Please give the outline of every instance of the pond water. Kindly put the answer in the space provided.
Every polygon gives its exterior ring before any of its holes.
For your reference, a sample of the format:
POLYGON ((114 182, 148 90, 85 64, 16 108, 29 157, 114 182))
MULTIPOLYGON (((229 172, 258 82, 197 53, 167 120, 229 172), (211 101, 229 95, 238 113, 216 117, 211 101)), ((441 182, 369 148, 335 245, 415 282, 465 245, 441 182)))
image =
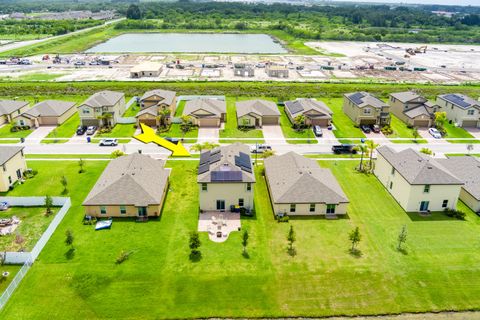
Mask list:
POLYGON ((163 52, 196 53, 240 53, 249 54, 259 53, 266 54, 285 53, 288 51, 284 48, 271 37, 265 34, 249 34, 181 33, 133 33, 129 34, 124 34, 110 39, 85 51, 91 53, 112 53, 116 52, 127 53, 152 53, 163 52))

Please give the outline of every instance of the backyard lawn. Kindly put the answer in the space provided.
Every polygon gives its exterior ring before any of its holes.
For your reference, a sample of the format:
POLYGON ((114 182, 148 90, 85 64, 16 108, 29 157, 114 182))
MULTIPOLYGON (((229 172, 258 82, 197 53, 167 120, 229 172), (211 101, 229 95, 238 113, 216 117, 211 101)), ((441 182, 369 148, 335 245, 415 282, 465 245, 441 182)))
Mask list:
POLYGON ((280 119, 281 127, 284 136, 287 142, 293 144, 313 143, 314 144, 318 143, 318 142, 313 133, 312 129, 308 128, 304 129, 305 130, 298 131, 292 128, 292 124, 285 112, 284 107, 279 105, 279 108, 281 115, 280 119))
POLYGON ((461 138, 468 138, 466 139, 475 138, 471 134, 461 127, 457 127, 452 124, 449 124, 448 122, 444 124, 444 128, 445 128, 447 133, 445 137, 449 143, 480 143, 480 140, 457 140, 447 139, 450 138, 458 139, 461 138))
POLYGON ((226 140, 221 138, 241 138, 242 140, 238 140, 239 142, 246 143, 264 143, 263 134, 262 129, 254 129, 242 130, 238 129, 237 117, 236 112, 236 101, 245 100, 256 99, 251 97, 240 97, 237 99, 233 97, 227 97, 227 115, 225 125, 224 123, 225 128, 219 132, 220 139, 220 143, 233 143, 236 141, 228 139, 226 140), (247 139, 249 140, 244 140, 242 139, 247 139))
POLYGON ((351 143, 355 144, 359 143, 360 138, 366 138, 362 131, 358 128, 354 126, 354 122, 347 116, 344 113, 342 109, 343 102, 343 98, 330 98, 321 100, 332 110, 333 114, 333 123, 335 128, 334 133, 335 137, 339 138, 339 141, 343 143, 351 143), (347 138, 359 138, 354 140, 344 139, 347 138))
POLYGON ((256 217, 242 220, 242 227, 249 230, 248 258, 242 257, 241 232, 232 233, 225 243, 213 243, 202 232, 202 260, 193 264, 188 259, 188 232, 196 229, 198 216, 198 188, 196 184, 196 161, 169 161, 167 166, 172 168, 169 190, 161 219, 138 224, 130 220, 115 220, 111 230, 95 232, 92 226, 81 225, 83 211, 80 204, 108 162, 87 161, 87 172, 79 175, 76 162, 49 163, 31 161, 28 166, 39 170, 35 183, 28 183, 13 190, 10 195, 59 195, 62 189, 59 176, 66 174, 73 203, 72 207, 15 294, 0 315, 2 319, 65 319, 142 319, 224 317, 265 317, 349 315, 475 309, 480 304, 479 287, 480 254, 477 249, 480 230, 479 218, 460 203, 459 208, 467 211, 466 221, 453 220, 440 213, 425 218, 406 214, 373 175, 360 174, 353 170, 358 161, 320 161, 320 165, 331 168, 351 201, 347 217, 336 220, 305 218, 290 219, 290 223, 277 223, 273 218, 264 180, 258 169, 255 190, 256 217), (348 232, 358 225, 363 238, 359 245, 362 255, 352 256, 349 252, 348 232), (68 228, 74 232, 75 256, 70 260, 66 259, 65 232, 68 228), (288 256, 286 236, 291 224, 296 232, 296 257, 288 256), (407 226, 408 235, 405 254, 396 250, 397 236, 403 224, 407 226), (131 252, 130 259, 119 265, 114 262, 123 249, 131 252))
POLYGON ((406 124, 398 118, 395 115, 391 114, 391 127, 394 131, 393 134, 388 136, 388 138, 412 138, 409 140, 391 140, 392 142, 397 143, 426 143, 428 142, 420 137, 415 140, 413 136, 413 130, 412 128, 408 128, 406 124))

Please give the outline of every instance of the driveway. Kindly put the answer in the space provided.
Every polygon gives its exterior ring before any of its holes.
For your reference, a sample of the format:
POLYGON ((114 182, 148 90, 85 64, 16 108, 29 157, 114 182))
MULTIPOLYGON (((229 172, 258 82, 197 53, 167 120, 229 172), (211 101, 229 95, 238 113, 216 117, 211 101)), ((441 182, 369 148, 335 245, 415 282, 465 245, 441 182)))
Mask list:
POLYGON ((265 142, 270 145, 286 144, 286 140, 285 139, 281 128, 280 125, 263 125, 262 129, 265 142))
POLYGON ((45 138, 52 130, 56 128, 56 126, 41 126, 34 130, 31 134, 27 136, 25 140, 30 143, 35 144, 40 144, 41 140, 45 138))
POLYGON ((324 137, 316 137, 317 141, 320 143, 325 143, 338 144, 339 142, 337 138, 335 136, 333 130, 334 132, 333 128, 332 130, 325 129, 327 128, 322 128, 323 136, 324 137))
POLYGON ((436 139, 428 132, 428 128, 418 128, 418 132, 420 136, 428 141, 428 143, 435 144, 444 143, 448 143, 444 138, 440 139, 436 139))
POLYGON ((214 128, 200 127, 198 131, 198 143, 210 142, 214 143, 218 143, 219 139, 219 128, 214 128))
POLYGON ((480 139, 480 128, 465 128, 465 130, 471 134, 473 136, 478 139, 480 139))
POLYGON ((389 140, 382 132, 376 133, 372 131, 370 133, 366 133, 362 131, 366 137, 367 140, 372 140, 376 142, 377 143, 381 143, 381 144, 390 142, 389 140))

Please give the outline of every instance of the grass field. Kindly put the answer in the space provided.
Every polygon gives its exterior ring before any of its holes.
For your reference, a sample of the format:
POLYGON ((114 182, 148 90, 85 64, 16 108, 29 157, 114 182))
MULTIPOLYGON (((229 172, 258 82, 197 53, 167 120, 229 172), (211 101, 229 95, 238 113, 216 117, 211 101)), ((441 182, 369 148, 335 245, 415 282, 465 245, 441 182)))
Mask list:
POLYGON ((340 142, 345 143, 351 143, 355 144, 360 141, 354 140, 349 140, 344 138, 366 138, 362 131, 358 128, 354 126, 354 122, 346 115, 344 113, 342 109, 343 103, 343 98, 331 98, 329 99, 322 99, 333 112, 333 123, 335 127, 334 134, 338 138, 340 142))
POLYGON ((262 129, 255 129, 239 130, 238 125, 236 111, 236 102, 242 100, 256 99, 249 97, 227 97, 227 115, 225 124, 225 128, 219 131, 220 143, 232 143, 236 141, 232 140, 226 140, 221 138, 235 138, 250 139, 248 140, 239 140, 240 142, 247 143, 264 143, 263 134, 262 129))
POLYGON ((292 124, 285 112, 285 111, 283 106, 278 106, 281 114, 280 121, 282 131, 285 138, 288 143, 293 144, 298 144, 307 143, 314 144, 318 143, 318 142, 314 135, 313 131, 309 128, 303 129, 305 130, 298 131, 292 128, 292 124))
POLYGON ((28 136, 32 131, 31 129, 27 130, 23 130, 15 132, 12 132, 10 131, 11 125, 7 124, 1 127, 0 128, 0 138, 24 138, 28 136))
POLYGON ((411 138, 411 140, 391 140, 392 142, 397 143, 427 143, 427 141, 423 139, 419 138, 415 140, 413 136, 413 129, 407 127, 407 125, 393 114, 391 114, 391 121, 390 125, 394 132, 393 134, 388 136, 390 138, 411 138))
POLYGON ((449 143, 480 143, 480 140, 452 140, 447 138, 453 138, 458 139, 462 138, 466 138, 470 139, 475 137, 473 136, 463 128, 454 126, 453 124, 446 123, 445 122, 444 127, 445 128, 447 133, 445 137, 449 143))

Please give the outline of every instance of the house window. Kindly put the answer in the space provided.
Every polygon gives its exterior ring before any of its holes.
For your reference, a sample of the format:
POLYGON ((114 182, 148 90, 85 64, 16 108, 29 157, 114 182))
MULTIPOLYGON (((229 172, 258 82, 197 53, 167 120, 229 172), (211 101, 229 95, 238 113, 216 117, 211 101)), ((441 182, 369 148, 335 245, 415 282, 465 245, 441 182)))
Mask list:
POLYGON ((364 114, 367 115, 371 114, 371 108, 365 108, 364 110, 364 114))
POLYGON ((247 183, 247 191, 251 191, 251 183, 247 183))
POLYGON ((124 206, 120 206, 120 214, 126 214, 126 207, 124 206))
POLYGON ((393 182, 390 182, 389 188, 392 189, 393 187, 393 182))
POLYGON ((88 114, 91 112, 87 109, 83 109, 82 112, 84 114, 88 114))
POLYGON ((291 204, 290 207, 290 212, 292 213, 296 212, 296 205, 295 204, 291 204))
POLYGON ((329 214, 334 214, 335 212, 336 205, 334 204, 327 204, 326 213, 329 214))
POLYGON ((10 184, 12 184, 13 181, 11 176, 8 177, 9 183, 10 184))
POLYGON ((311 212, 315 212, 315 204, 310 204, 309 212, 310 211, 311 212))
POLYGON ((467 111, 467 115, 474 115, 475 114, 475 110, 473 109, 467 111))
POLYGON ((430 189, 430 185, 425 185, 424 187, 424 191, 422 192, 426 193, 429 193, 430 189))
POLYGON ((201 185, 202 191, 207 191, 208 190, 208 186, 207 183, 202 183, 201 185))
POLYGON ((238 206, 243 207, 244 205, 244 199, 242 198, 241 197, 238 201, 238 206))
POLYGON ((1 166, 3 167, 3 171, 6 172, 6 165, 1 166))
POLYGON ((442 208, 447 208, 448 204, 448 200, 443 200, 442 204, 442 208))
POLYGON ((391 175, 394 175, 395 173, 395 169, 393 166, 391 170, 391 175))
POLYGON ((100 213, 102 214, 106 214, 107 212, 106 207, 105 206, 101 206, 100 209, 100 213))

